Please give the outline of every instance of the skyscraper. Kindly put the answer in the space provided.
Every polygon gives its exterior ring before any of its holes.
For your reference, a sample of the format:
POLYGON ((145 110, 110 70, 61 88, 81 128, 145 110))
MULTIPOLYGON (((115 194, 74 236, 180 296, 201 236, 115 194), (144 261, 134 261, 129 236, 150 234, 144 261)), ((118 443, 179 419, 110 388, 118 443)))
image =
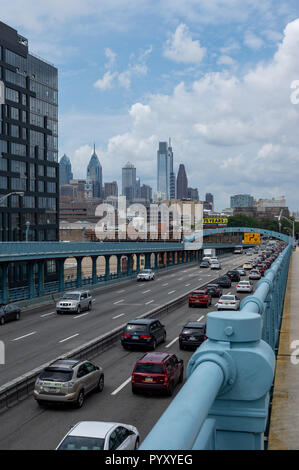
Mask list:
POLYGON ((138 176, 136 179, 136 198, 140 198, 141 196, 141 186, 140 179, 138 176))
POLYGON ((28 52, 28 40, 22 36, 14 29, 0 21, 0 51, 1 57, 0 78, 3 82, 5 91, 4 104, 0 106, 1 115, 0 138, 0 197, 15 192, 22 192, 25 196, 11 195, 1 204, 0 223, 0 240, 5 241, 25 240, 27 226, 28 228, 29 240, 42 241, 46 240, 55 241, 59 240, 58 200, 59 196, 58 131, 58 73, 57 68, 28 52))
POLYGON ((126 197, 128 202, 130 202, 134 200, 136 196, 136 169, 133 164, 132 165, 129 161, 122 169, 122 195, 126 197))
POLYGON ((184 165, 180 163, 177 179, 177 199, 184 199, 188 198, 188 181, 184 165))
POLYGON ((214 198, 213 194, 209 193, 206 193, 205 200, 206 203, 209 203, 211 210, 215 209, 214 208, 214 198))
POLYGON ((64 154, 59 163, 59 183, 60 185, 64 185, 69 184, 72 179, 73 179, 73 175, 72 171, 71 162, 69 158, 66 154, 64 154))
POLYGON ((188 190, 188 199, 191 199, 195 201, 199 201, 199 197, 198 190, 197 188, 193 188, 189 187, 188 190))
POLYGON ((118 185, 116 181, 112 181, 114 182, 106 182, 104 185, 103 194, 104 192, 103 196, 106 198, 111 196, 118 197, 118 185))
POLYGON ((92 193, 94 198, 101 198, 102 196, 102 167, 100 163, 97 155, 95 151, 95 145, 94 147, 94 152, 91 157, 87 170, 87 186, 91 186, 92 184, 92 193))
POLYGON ((231 196, 231 205, 230 207, 234 209, 234 208, 239 207, 252 207, 254 204, 254 197, 248 194, 239 194, 237 195, 231 196))
POLYGON ((157 153, 157 192, 161 194, 162 199, 166 199, 175 198, 175 176, 173 172, 173 153, 170 138, 169 140, 169 145, 167 148, 167 142, 159 142, 159 149, 157 153))

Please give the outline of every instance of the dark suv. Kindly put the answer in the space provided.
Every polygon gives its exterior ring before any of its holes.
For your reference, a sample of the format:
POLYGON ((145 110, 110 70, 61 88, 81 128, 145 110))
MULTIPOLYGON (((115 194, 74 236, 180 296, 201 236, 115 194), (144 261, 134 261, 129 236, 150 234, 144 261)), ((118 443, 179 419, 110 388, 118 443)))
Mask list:
POLYGON ((231 281, 234 282, 239 282, 240 280, 240 273, 236 270, 231 270, 226 273, 226 276, 230 277, 231 281))
POLYGON ((221 287, 226 288, 230 288, 231 286, 231 282, 232 282, 230 277, 226 275, 217 279, 215 282, 216 283, 221 287))
POLYGON ((179 345, 180 349, 184 349, 187 347, 198 347, 205 341, 206 337, 206 324, 199 322, 188 322, 183 328, 179 336, 179 345))
POLYGON ((131 347, 146 347, 155 350, 157 345, 166 341, 166 331, 164 325, 162 325, 160 321, 155 319, 137 319, 129 322, 125 327, 123 331, 121 338, 121 342, 124 349, 128 349, 131 347))
POLYGON ((148 390, 150 391, 157 390, 166 392, 167 395, 171 396, 176 385, 183 382, 184 372, 184 365, 183 360, 179 360, 176 356, 177 355, 160 352, 153 353, 146 353, 141 359, 137 361, 133 371, 131 380, 132 386, 132 392, 135 393, 148 390))
POLYGON ((221 296, 223 292, 221 288, 216 284, 208 284, 206 287, 207 290, 209 294, 213 297, 217 297, 217 298, 221 297, 221 296))

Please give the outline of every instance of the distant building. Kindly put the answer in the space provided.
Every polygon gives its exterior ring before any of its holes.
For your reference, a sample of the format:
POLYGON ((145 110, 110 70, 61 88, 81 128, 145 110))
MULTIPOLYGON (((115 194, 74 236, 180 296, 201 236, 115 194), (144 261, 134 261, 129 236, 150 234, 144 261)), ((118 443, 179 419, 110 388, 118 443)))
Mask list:
POLYGON ((263 210, 264 208, 277 207, 286 207, 286 200, 285 196, 281 196, 281 198, 276 200, 275 198, 269 199, 259 199, 255 204, 258 209, 259 210, 263 210))
POLYGON ((188 191, 188 198, 195 201, 199 201, 199 197, 198 190, 197 188, 190 188, 189 186, 188 191))
POLYGON ((114 182, 108 182, 104 184, 103 193, 103 197, 106 198, 113 196, 118 197, 118 185, 116 181, 112 181, 114 182))
POLYGON ((171 145, 171 141, 169 138, 169 144, 167 148, 167 142, 159 142, 159 148, 157 154, 157 193, 160 194, 163 199, 167 200, 175 198, 175 175, 173 171, 173 153, 171 145))
POLYGON ((152 200, 152 188, 150 186, 143 184, 141 187, 141 198, 145 200, 147 202, 151 202, 152 200))
POLYGON ((214 198, 213 194, 209 193, 206 193, 205 200, 206 202, 211 204, 212 208, 213 211, 214 208, 214 198))
POLYGON ((87 182, 88 188, 87 186, 86 190, 89 195, 90 191, 90 187, 92 186, 92 197, 95 198, 102 198, 102 167, 100 163, 97 155, 95 151, 95 145, 94 147, 94 152, 91 157, 87 170, 87 182))
POLYGON ((254 205, 254 197, 248 194, 239 194, 237 195, 231 196, 231 202, 230 207, 234 209, 234 208, 245 207, 253 207, 254 205))
POLYGON ((64 154, 59 163, 59 184, 62 185, 68 185, 73 178, 73 174, 72 171, 71 162, 69 158, 66 154, 64 154))
POLYGON ((178 172, 177 181, 177 198, 178 200, 187 199, 188 197, 188 181, 185 169, 185 166, 182 164, 180 164, 178 172))
POLYGON ((132 202, 136 197, 136 169, 133 164, 132 165, 129 161, 122 169, 122 195, 126 197, 128 202, 132 202))
POLYGON ((137 199, 141 197, 141 187, 140 178, 138 177, 136 177, 136 194, 135 196, 137 199))

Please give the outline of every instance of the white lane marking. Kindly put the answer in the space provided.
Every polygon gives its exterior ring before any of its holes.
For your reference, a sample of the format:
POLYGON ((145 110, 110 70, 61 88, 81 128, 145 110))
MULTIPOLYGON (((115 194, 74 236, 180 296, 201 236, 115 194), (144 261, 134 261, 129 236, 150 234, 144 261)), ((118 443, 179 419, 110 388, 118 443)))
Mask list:
POLYGON ((144 304, 147 305, 148 305, 154 302, 154 300, 152 300, 146 303, 144 304))
POLYGON ((124 302, 124 299, 122 299, 118 301, 113 304, 116 305, 122 302, 124 302))
POLYGON ((167 282, 166 284, 162 285, 162 287, 165 287, 169 285, 167 282))
POLYGON ((150 288, 149 290, 143 291, 142 294, 147 294, 145 293, 151 292, 150 288))
POLYGON ((73 338, 78 336, 80 334, 76 334, 72 336, 64 339, 58 342, 61 343, 65 342, 73 338))
POLYGON ((198 279, 198 281, 201 281, 203 279, 198 279))
POLYGON ((78 315, 73 317, 74 319, 81 318, 87 315, 89 315, 90 312, 88 312, 84 314, 80 314, 78 315))
POLYGON ((183 278, 179 278, 176 280, 180 280, 179 281, 183 280, 183 278))
POLYGON ((191 285, 192 284, 186 284, 188 285, 184 285, 187 287, 191 285))
POLYGON ((204 316, 202 316, 196 321, 199 322, 203 319, 204 319, 204 316))
POLYGON ((177 338, 176 338, 167 345, 166 344, 165 348, 168 348, 174 344, 179 338, 178 336, 177 338))
POLYGON ((169 295, 173 293, 177 291, 175 290, 172 291, 167 294, 169 295))
POLYGON ((117 319, 125 315, 125 313, 123 313, 118 315, 114 317, 113 318, 113 319, 117 319))
POLYGON ((121 293, 124 293, 125 291, 126 290, 122 290, 115 292, 119 294, 121 293))
POLYGON ((25 338, 29 336, 31 336, 37 333, 36 331, 34 332, 32 332, 26 335, 13 339, 12 341, 17 341, 21 339, 25 338))
POLYGON ((57 312, 51 312, 40 316, 41 318, 49 316, 54 314, 57 312))
POLYGON ((115 395, 121 391, 125 386, 131 382, 131 377, 128 378, 128 379, 115 390, 111 393, 111 395, 115 395))

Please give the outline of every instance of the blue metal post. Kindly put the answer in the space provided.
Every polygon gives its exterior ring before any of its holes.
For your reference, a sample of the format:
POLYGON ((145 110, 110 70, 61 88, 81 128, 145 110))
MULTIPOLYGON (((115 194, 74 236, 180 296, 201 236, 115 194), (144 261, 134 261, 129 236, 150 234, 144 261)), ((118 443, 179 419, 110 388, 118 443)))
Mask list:
POLYGON ((65 259, 59 259, 58 265, 59 267, 59 291, 62 292, 64 291, 64 267, 65 259))
POLYGON ((167 268, 170 264, 170 257, 171 253, 169 252, 167 252, 167 268))
POLYGON ((106 255, 105 258, 105 281, 108 281, 110 276, 110 255, 106 255))
POLYGON ((7 304, 8 302, 8 265, 7 263, 3 263, 1 266, 2 270, 2 302, 3 304, 7 304))
POLYGON ((157 270, 159 267, 159 258, 160 254, 159 253, 155 253, 155 269, 157 270))
POLYGON ((176 263, 176 252, 172 252, 172 265, 175 265, 176 263))
POLYGON ((44 269, 45 263, 43 260, 38 262, 38 296, 40 297, 44 295, 44 269))
POLYGON ((28 268, 28 276, 29 294, 29 299, 33 299, 34 297, 34 262, 30 262, 27 264, 28 268))
POLYGON ((122 255, 117 255, 117 276, 118 278, 121 277, 122 272, 121 269, 121 261, 122 255))
POLYGON ((131 267, 132 261, 132 256, 131 254, 127 256, 127 275, 130 276, 132 271, 131 267))
POLYGON ((137 265, 136 267, 137 273, 140 272, 140 256, 142 255, 138 254, 136 255, 137 259, 137 265))
POLYGON ((97 278, 97 256, 93 256, 92 259, 92 283, 93 285, 96 284, 98 279, 97 278))
POLYGON ((82 285, 82 259, 83 258, 80 257, 76 258, 77 262, 77 286, 79 289, 82 285))
POLYGON ((151 267, 151 255, 150 253, 146 253, 145 256, 145 269, 150 269, 151 267))

